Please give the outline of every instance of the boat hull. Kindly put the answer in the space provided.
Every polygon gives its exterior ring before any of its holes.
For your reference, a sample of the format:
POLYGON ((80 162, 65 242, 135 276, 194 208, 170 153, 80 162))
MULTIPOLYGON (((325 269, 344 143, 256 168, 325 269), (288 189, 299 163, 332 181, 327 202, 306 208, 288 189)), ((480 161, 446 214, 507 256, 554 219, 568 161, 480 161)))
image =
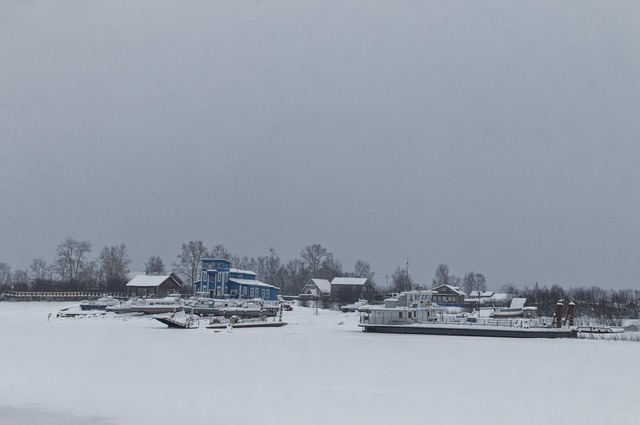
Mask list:
MULTIPOLYGON (((284 322, 239 322, 241 323, 236 323, 232 325, 232 329, 253 328, 277 327, 281 327, 287 324, 284 322)), ((217 323, 215 324, 211 324, 206 326, 207 329, 226 329, 229 324, 227 323, 217 323)))
POLYGON ((418 325, 392 325, 360 324, 359 326, 366 332, 405 334, 443 335, 452 336, 498 337, 517 338, 577 338, 577 330, 558 328, 515 328, 507 327, 503 328, 495 327, 471 326, 431 325, 424 324, 418 325))
POLYGON ((105 303, 105 305, 93 304, 80 304, 80 309, 84 311, 95 310, 106 310, 107 306, 105 303))
POLYGON ((170 328, 186 329, 190 329, 194 328, 192 325, 193 322, 189 321, 181 322, 169 317, 154 317, 156 320, 166 325, 170 328))

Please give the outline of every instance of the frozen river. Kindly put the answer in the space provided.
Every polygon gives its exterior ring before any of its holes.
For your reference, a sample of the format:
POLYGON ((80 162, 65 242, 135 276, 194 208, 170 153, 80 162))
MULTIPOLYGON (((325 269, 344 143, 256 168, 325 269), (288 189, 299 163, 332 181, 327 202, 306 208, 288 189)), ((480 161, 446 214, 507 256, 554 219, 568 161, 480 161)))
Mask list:
POLYGON ((207 329, 173 330, 147 317, 110 316, 78 319, 56 318, 55 313, 69 303, 0 303, 0 425, 55 425, 96 424, 105 425, 250 424, 383 424, 404 421, 419 423, 510 423, 538 425, 549 422, 589 424, 640 424, 640 407, 636 399, 640 388, 640 342, 575 340, 530 340, 414 335, 389 335, 361 333, 357 326, 358 314, 327 311, 296 307, 292 312, 285 312, 286 327, 215 332, 207 329))

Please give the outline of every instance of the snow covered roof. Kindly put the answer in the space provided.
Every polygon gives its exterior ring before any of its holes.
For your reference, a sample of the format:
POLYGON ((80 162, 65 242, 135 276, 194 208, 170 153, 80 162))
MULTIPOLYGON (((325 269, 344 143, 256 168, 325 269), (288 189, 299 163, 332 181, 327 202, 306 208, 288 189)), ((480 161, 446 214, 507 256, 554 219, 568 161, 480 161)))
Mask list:
POLYGON ((482 297, 485 298, 489 298, 493 296, 494 295, 494 291, 487 291, 481 292, 474 290, 469 295, 469 297, 474 298, 482 297))
POLYGON ((312 278, 311 280, 316 286, 320 291, 320 292, 329 294, 331 291, 331 284, 328 280, 324 279, 312 278))
POLYGON ((262 288, 275 289, 279 289, 279 288, 269 284, 262 282, 258 280, 242 279, 233 278, 229 278, 229 281, 243 285, 260 287, 262 288))
POLYGON ((508 308, 513 309, 521 309, 523 308, 526 301, 526 298, 513 298, 511 301, 510 307, 508 308))
POLYGON ((437 288, 442 288, 446 287, 447 288, 458 295, 465 295, 464 292, 461 291, 459 287, 457 287, 450 285, 444 284, 433 288, 431 289, 436 291, 439 289, 437 288))
POLYGON ((331 285, 340 285, 359 286, 363 286, 366 284, 367 280, 366 278, 356 278, 340 277, 336 277, 331 281, 331 285))
POLYGON ((128 282, 126 286, 131 287, 158 287, 167 280, 173 277, 170 275, 138 275, 128 282))
POLYGON ((232 273, 245 274, 252 275, 256 275, 256 273, 252 271, 247 270, 243 270, 235 268, 231 268, 228 270, 232 273))

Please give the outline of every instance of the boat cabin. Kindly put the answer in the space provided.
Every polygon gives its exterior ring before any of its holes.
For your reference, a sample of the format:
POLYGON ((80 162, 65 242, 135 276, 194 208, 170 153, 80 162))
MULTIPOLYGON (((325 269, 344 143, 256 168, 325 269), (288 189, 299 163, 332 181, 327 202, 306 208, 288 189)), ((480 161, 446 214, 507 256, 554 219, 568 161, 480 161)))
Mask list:
POLYGON ((415 323, 426 323, 435 322, 439 315, 443 314, 443 309, 430 303, 435 292, 433 291, 408 291, 400 294, 397 297, 386 299, 382 306, 374 305, 370 306, 367 310, 361 314, 361 323, 366 323, 380 325, 403 325, 415 323))

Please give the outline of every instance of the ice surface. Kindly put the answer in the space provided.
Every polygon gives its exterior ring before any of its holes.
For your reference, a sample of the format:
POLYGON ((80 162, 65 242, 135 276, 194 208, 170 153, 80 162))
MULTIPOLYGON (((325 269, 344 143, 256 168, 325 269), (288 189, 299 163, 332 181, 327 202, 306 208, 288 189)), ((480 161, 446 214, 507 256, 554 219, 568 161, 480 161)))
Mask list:
POLYGON ((114 425, 239 424, 382 424, 398 422, 500 424, 518 417, 518 425, 549 423, 609 424, 640 424, 640 406, 636 402, 640 370, 635 366, 640 355, 639 342, 576 340, 532 340, 362 333, 357 326, 358 314, 334 312, 297 307, 285 314, 286 327, 213 332, 207 329, 173 330, 148 317, 111 316, 75 319, 55 318, 55 312, 70 303, 0 303, 0 421, 1 425, 44 424, 50 425, 75 424, 78 417, 90 423, 114 425), (46 417, 49 422, 36 422, 42 408, 59 412, 46 417))

